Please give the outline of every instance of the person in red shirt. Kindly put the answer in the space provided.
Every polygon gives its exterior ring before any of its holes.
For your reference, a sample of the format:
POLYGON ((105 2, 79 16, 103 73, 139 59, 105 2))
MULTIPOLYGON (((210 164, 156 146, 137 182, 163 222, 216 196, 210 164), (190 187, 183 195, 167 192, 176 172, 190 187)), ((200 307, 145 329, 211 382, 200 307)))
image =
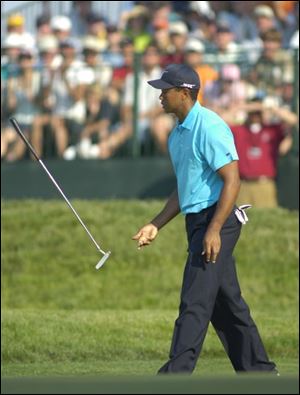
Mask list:
POLYGON ((292 143, 292 138, 289 128, 297 123, 297 116, 287 109, 273 104, 269 108, 262 102, 248 103, 247 113, 248 112, 245 124, 241 125, 231 126, 235 141, 239 158, 239 167, 241 182, 241 187, 238 200, 238 203, 248 203, 256 207, 277 207, 276 189, 277 163, 279 155, 285 155, 291 147, 292 143), (267 113, 271 116, 272 122, 266 122, 265 117, 267 113))
POLYGON ((125 81, 127 74, 131 73, 133 69, 134 57, 134 45, 131 39, 125 38, 127 39, 123 39, 120 45, 123 59, 123 63, 121 66, 113 68, 111 83, 113 87, 122 92, 124 88, 125 81))

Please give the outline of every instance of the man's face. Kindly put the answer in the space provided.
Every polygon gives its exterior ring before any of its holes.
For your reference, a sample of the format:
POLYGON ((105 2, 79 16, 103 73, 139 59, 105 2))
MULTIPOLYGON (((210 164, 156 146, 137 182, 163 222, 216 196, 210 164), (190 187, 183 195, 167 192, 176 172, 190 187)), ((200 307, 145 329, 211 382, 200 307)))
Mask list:
POLYGON ((148 49, 143 56, 142 63, 143 61, 143 66, 148 69, 151 69, 159 65, 160 61, 160 56, 158 51, 157 50, 157 49, 152 48, 148 48, 148 49))
POLYGON ((172 43, 177 51, 183 51, 185 45, 187 40, 187 36, 183 34, 171 34, 170 37, 172 43))
POLYGON ((98 53, 96 51, 88 49, 84 49, 83 53, 85 62, 89 65, 96 65, 98 62, 98 53))
POLYGON ((196 67, 200 65, 202 62, 202 53, 197 52, 193 51, 187 51, 184 56, 185 60, 185 63, 192 67, 196 67))
POLYGON ((260 34, 267 31, 273 28, 274 26, 274 24, 273 19, 265 16, 258 16, 256 19, 256 24, 260 34))
POLYGON ((159 98, 161 102, 163 108, 166 113, 175 113, 182 103, 183 97, 183 90, 175 87, 174 88, 166 89, 162 89, 159 98))
POLYGON ((233 34, 230 32, 218 32, 216 36, 216 44, 219 50, 221 50, 225 51, 230 43, 233 41, 233 34))
POLYGON ((251 131, 252 127, 255 133, 255 130, 261 128, 262 122, 263 124, 262 112, 260 111, 253 111, 248 114, 247 123, 251 131))
POLYGON ((265 40, 263 43, 263 47, 264 55, 267 57, 272 58, 276 55, 278 51, 281 47, 281 43, 279 41, 273 40, 265 40))

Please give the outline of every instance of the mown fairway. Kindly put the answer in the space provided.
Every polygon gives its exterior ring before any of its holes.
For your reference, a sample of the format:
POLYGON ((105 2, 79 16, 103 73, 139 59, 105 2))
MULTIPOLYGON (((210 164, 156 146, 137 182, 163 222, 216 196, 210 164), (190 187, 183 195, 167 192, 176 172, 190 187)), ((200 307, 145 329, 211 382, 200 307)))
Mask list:
MULTIPOLYGON (((183 217, 179 216, 163 229, 153 245, 143 250, 138 250, 130 237, 162 208, 164 201, 72 201, 74 206, 103 250, 112 250, 112 255, 101 270, 96 271, 95 266, 100 257, 91 241, 63 201, 2 201, 2 373, 2 377, 31 376, 133 376, 154 375, 168 355, 173 326, 177 313, 182 274, 186 256, 186 244, 183 217)), ((283 378, 298 374, 298 213, 281 209, 273 210, 252 209, 248 212, 250 220, 243 230, 236 252, 237 267, 243 294, 249 305, 271 359, 276 362, 283 378)), ((214 374, 236 377, 215 332, 210 328, 195 373, 196 378, 214 374)))

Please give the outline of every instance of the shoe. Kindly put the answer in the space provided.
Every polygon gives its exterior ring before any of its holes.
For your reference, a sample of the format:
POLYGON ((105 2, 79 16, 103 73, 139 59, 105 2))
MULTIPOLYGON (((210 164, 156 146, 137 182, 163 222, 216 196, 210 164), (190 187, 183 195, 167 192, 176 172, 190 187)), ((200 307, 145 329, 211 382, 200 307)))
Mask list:
POLYGON ((279 371, 275 368, 270 372, 273 374, 277 376, 281 376, 280 375, 279 371))
POLYGON ((76 152, 76 147, 72 146, 70 146, 64 151, 63 156, 63 158, 66 160, 74 160, 76 158, 77 150, 76 152))
POLYGON ((89 154, 92 143, 91 143, 90 139, 85 138, 81 140, 81 141, 77 146, 77 151, 80 157, 80 158, 85 159, 89 159, 89 154))

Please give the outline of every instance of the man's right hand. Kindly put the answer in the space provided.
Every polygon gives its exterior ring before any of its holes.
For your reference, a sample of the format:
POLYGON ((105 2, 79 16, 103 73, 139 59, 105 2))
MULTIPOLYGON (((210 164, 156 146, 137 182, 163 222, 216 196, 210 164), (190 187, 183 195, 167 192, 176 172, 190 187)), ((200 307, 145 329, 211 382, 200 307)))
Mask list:
POLYGON ((156 237, 158 233, 158 229, 154 224, 150 223, 141 228, 137 233, 137 234, 132 237, 133 240, 137 240, 138 242, 138 249, 145 246, 149 245, 156 237))

